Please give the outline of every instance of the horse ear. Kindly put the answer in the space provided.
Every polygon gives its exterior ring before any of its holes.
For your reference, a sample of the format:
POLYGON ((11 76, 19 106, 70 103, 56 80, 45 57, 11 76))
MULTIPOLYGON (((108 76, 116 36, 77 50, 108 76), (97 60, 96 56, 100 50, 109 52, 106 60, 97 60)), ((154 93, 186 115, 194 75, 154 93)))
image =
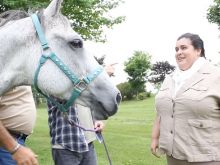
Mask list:
POLYGON ((45 12, 45 15, 49 16, 53 16, 59 13, 60 10, 62 6, 61 3, 62 5, 63 0, 52 0, 47 8, 46 7, 44 14, 45 12))

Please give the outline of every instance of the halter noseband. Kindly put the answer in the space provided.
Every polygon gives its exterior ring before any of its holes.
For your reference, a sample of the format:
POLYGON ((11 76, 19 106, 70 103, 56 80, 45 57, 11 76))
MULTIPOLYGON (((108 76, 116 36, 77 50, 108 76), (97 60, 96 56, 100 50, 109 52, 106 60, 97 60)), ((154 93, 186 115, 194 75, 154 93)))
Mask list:
POLYGON ((103 67, 99 66, 96 70, 81 79, 76 76, 68 67, 68 66, 63 63, 56 55, 54 52, 50 51, 49 53, 45 54, 43 53, 47 50, 50 50, 50 48, 41 27, 41 25, 37 15, 33 14, 31 17, 40 41, 43 49, 43 52, 40 58, 38 66, 34 76, 34 85, 38 92, 40 93, 53 103, 58 107, 60 111, 65 112, 67 111, 69 107, 73 105, 74 102, 87 87, 91 81, 92 81, 103 71, 103 67), (74 86, 71 97, 69 99, 64 105, 59 103, 54 99, 50 97, 41 91, 38 86, 38 78, 41 67, 43 66, 48 59, 52 60, 69 79, 73 84, 74 86))

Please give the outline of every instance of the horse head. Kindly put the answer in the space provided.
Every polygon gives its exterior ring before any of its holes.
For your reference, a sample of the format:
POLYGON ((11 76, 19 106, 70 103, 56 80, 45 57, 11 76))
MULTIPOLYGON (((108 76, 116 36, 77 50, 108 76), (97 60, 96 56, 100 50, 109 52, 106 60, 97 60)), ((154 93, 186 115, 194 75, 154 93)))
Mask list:
MULTIPOLYGON (((42 29, 49 46, 49 49, 43 50, 34 26, 30 17, 9 23, 0 31, 0 38, 2 39, 8 31, 11 36, 7 37, 8 41, 13 43, 16 49, 8 46, 4 47, 0 55, 4 53, 11 54, 9 57, 5 57, 8 62, 7 66, 8 70, 3 73, 0 73, 2 80, 0 83, 0 95, 12 87, 25 84, 33 84, 36 71, 39 65, 39 60, 42 55, 52 52, 70 69, 70 71, 80 79, 84 79, 86 75, 92 75, 96 69, 100 67, 94 56, 85 48, 83 39, 72 28, 69 20, 64 16, 60 12, 62 0, 53 0, 46 9, 39 14, 42 29)), ((116 86, 112 84, 110 78, 106 72, 102 71, 87 85, 76 101, 85 104, 92 108, 95 119, 106 119, 117 112, 118 106, 121 99, 120 93, 116 86)), ((37 79, 37 84, 40 90, 47 95, 51 95, 61 99, 67 100, 71 97, 73 89, 77 86, 73 83, 53 61, 47 60, 40 69, 37 79)), ((0 67, 4 65, 1 62, 0 67)))

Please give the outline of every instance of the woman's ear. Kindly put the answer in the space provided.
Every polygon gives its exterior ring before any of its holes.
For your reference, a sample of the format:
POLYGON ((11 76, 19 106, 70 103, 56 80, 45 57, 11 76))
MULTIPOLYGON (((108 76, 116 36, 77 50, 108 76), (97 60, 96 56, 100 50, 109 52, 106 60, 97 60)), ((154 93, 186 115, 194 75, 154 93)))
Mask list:
POLYGON ((197 49, 198 55, 200 58, 201 56, 201 52, 202 50, 201 49, 197 49))

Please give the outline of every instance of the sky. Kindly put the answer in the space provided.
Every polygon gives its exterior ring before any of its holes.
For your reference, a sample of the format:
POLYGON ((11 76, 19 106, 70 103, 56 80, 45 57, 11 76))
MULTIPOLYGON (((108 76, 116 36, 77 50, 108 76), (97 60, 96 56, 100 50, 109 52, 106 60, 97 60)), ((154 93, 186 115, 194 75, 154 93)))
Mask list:
POLYGON ((220 32, 216 24, 209 23, 206 17, 208 7, 213 3, 213 0, 124 0, 124 3, 120 5, 117 9, 112 10, 110 14, 113 16, 126 16, 126 20, 122 24, 114 26, 113 29, 105 30, 107 41, 105 44, 87 42, 87 47, 93 52, 95 56, 100 57, 105 54, 106 56, 105 60, 106 64, 118 63, 115 67, 115 77, 112 79, 113 83, 118 84, 127 80, 127 74, 123 71, 124 67, 124 62, 133 55, 134 51, 144 51, 148 53, 152 56, 152 63, 159 61, 168 61, 170 64, 175 65, 175 43, 177 38, 182 34, 188 32, 198 34, 203 39, 207 58, 218 63, 220 60, 219 56, 220 48, 220 32))

